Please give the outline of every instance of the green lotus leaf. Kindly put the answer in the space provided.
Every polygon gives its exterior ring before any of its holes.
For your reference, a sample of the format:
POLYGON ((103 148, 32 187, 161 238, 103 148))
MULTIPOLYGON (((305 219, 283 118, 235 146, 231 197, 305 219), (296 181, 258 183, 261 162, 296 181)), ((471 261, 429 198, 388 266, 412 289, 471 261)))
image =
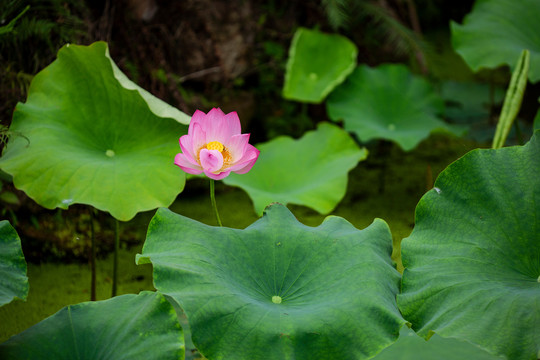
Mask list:
POLYGON ((433 90, 430 84, 425 80, 412 74, 405 65, 386 64, 375 68, 371 68, 365 65, 358 66, 345 82, 334 90, 327 100, 327 111, 330 118, 335 121, 343 120, 345 129, 356 134, 360 140, 366 142, 373 139, 386 139, 396 142, 406 151, 410 150, 417 146, 419 142, 428 137, 431 132, 438 130, 445 130, 461 134, 461 130, 445 123, 436 116, 444 111, 444 102, 433 90))
POLYGON ((540 23, 538 19, 540 12, 540 2, 536 0, 523 0, 519 1, 505 0, 477 0, 471 13, 464 18, 463 25, 451 22, 452 44, 454 48, 474 71, 484 68, 494 68, 504 64, 514 68, 522 50, 526 49, 530 51, 530 62, 529 79, 533 82, 540 80, 540 32, 540 23))
POLYGON ((28 294, 29 286, 27 275, 27 265, 22 251, 20 238, 14 229, 6 219, 0 222, 0 306, 10 303, 15 297, 25 301, 28 294))
POLYGON ((409 320, 420 335, 426 337, 433 331, 441 335, 469 341, 497 354, 501 354, 510 359, 535 359, 540 349, 540 241, 540 132, 537 131, 529 143, 524 146, 511 147, 494 150, 474 150, 452 164, 440 174, 433 189, 422 198, 416 209, 416 224, 411 235, 402 241, 402 257, 405 268, 402 283, 402 294, 398 296, 398 303, 405 318, 409 320))
POLYGON ((0 358, 12 360, 27 359, 39 360, 104 359, 168 359, 173 360, 184 359, 184 344, 183 333, 172 305, 161 294, 153 292, 142 292, 138 295, 128 294, 97 302, 87 302, 65 307, 55 314, 8 340, 0 345, 0 358))
POLYGON ((58 207, 65 208, 74 203, 88 204, 110 213, 119 220, 130 220, 137 212, 170 205, 184 186, 186 176, 173 165, 173 159, 178 150, 178 139, 188 128, 172 118, 159 117, 153 111, 177 116, 157 99, 149 100, 150 94, 141 95, 142 89, 134 89, 135 85, 129 85, 127 79, 118 81, 119 71, 109 57, 106 43, 98 42, 88 46, 67 45, 60 50, 57 58, 52 64, 36 75, 31 84, 27 102, 17 104, 10 130, 25 135, 12 137, 0 160, 0 168, 13 176, 15 186, 24 191, 39 204, 50 209, 58 207))
POLYGON ((443 338, 435 334, 428 341, 416 335, 414 331, 405 326, 401 331, 399 339, 393 344, 372 359, 375 360, 431 360, 435 359, 440 360, 462 360, 466 359, 483 360, 501 360, 505 358, 493 355, 465 341, 449 338, 443 338))
POLYGON ((189 321, 195 346, 207 359, 364 359, 372 356, 396 340, 404 320, 397 309, 395 298, 398 291, 400 275, 395 269, 390 258, 392 247, 391 233, 385 222, 378 219, 366 229, 359 231, 342 218, 331 216, 316 228, 301 225, 284 205, 274 204, 266 209, 263 217, 244 230, 208 226, 164 209, 159 209, 150 224, 142 255, 136 255, 138 264, 152 262, 155 288, 175 299, 185 311, 189 321))
POLYGON ((327 34, 304 28, 298 28, 293 38, 289 52, 289 57, 287 62, 283 92, 283 96, 287 99, 313 103, 319 103, 352 72, 356 64, 356 59, 358 51, 354 43, 339 34, 327 34))
POLYGON ((253 201, 255 210, 260 216, 266 206, 273 202, 279 202, 285 204, 291 203, 308 206, 323 214, 331 212, 344 197, 347 186, 347 173, 361 161, 367 157, 367 152, 365 148, 360 149, 348 134, 337 126, 327 123, 320 123, 317 130, 308 132, 299 140, 284 136, 276 138, 266 143, 255 146, 261 151, 256 164, 248 174, 232 174, 223 180, 226 184, 240 187, 248 193, 253 201))

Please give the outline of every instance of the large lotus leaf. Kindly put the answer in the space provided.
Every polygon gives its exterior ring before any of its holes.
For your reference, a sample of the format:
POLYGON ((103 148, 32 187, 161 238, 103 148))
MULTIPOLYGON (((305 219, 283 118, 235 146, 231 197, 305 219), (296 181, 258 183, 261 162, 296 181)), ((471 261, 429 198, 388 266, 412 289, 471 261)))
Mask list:
POLYGON ((345 195, 348 177, 348 171, 355 167, 357 163, 367 157, 367 152, 365 148, 360 149, 348 134, 337 126, 322 122, 315 131, 307 132, 301 139, 297 140, 284 136, 276 138, 266 143, 256 145, 261 152, 256 164, 249 173, 240 175, 232 174, 223 180, 226 184, 241 187, 248 193, 253 201, 256 213, 262 214, 264 208, 272 202, 279 202, 285 204, 291 203, 308 206, 323 214, 327 214, 333 210, 345 195))
POLYGON ((441 335, 470 341, 496 354, 502 354, 511 359, 535 359, 540 348, 540 176, 540 132, 537 132, 527 145, 493 150, 474 150, 452 164, 440 174, 433 189, 422 198, 416 209, 416 224, 411 236, 402 242, 402 257, 405 268, 402 284, 402 294, 398 296, 398 303, 404 316, 422 336, 428 336, 431 330, 441 335))
POLYGON ((439 360, 502 360, 503 358, 491 354, 465 341, 449 338, 443 338, 435 334, 428 341, 416 335, 414 331, 405 326, 401 331, 399 339, 393 344, 372 359, 375 360, 439 360))
POLYGON ((530 52, 530 62, 529 79, 533 82, 540 80, 540 23, 538 19, 540 15, 540 2, 536 0, 477 0, 471 13, 466 16, 462 25, 451 21, 452 39, 452 44, 454 48, 475 72, 483 67, 492 68, 505 64, 513 68, 522 51, 527 48, 530 52))
POLYGON ((184 348, 183 333, 172 305, 159 293, 143 292, 138 295, 128 294, 97 302, 87 302, 75 305, 69 305, 50 317, 8 340, 0 345, 0 358, 12 360, 25 359, 41 360, 102 359, 169 359, 173 360, 184 359, 184 348))
POLYGON ((74 203, 90 204, 101 210, 108 211, 119 220, 130 220, 137 212, 170 205, 184 186, 185 178, 175 167, 171 160, 178 151, 178 137, 186 132, 186 127, 174 119, 158 117, 151 109, 155 108, 167 114, 166 106, 156 106, 160 101, 156 99, 149 103, 141 96, 140 91, 126 88, 127 80, 120 81, 114 76, 119 74, 109 57, 106 43, 98 42, 88 46, 67 45, 60 50, 57 58, 52 64, 36 75, 31 84, 27 101, 17 105, 10 129, 24 135, 11 138, 0 162, 0 167, 13 176, 15 186, 24 191, 39 204, 47 208, 65 208, 74 203))
POLYGON ((319 103, 352 72, 356 64, 356 59, 358 51, 354 43, 339 34, 327 34, 304 28, 299 28, 294 35, 289 52, 289 56, 286 68, 283 96, 288 99, 314 103, 319 103))
POLYGON ((29 288, 28 279, 26 274, 27 270, 27 266, 24 257, 21 246, 21 242, 15 230, 8 221, 4 220, 0 222, 0 306, 4 305, 10 302, 15 298, 26 300, 29 288))
POLYGON ((430 133, 436 130, 443 130, 456 131, 437 117, 444 109, 443 100, 435 93, 430 85, 425 79, 415 76, 404 65, 386 64, 375 68, 371 68, 365 65, 358 66, 345 82, 333 91, 327 102, 327 109, 329 117, 335 121, 343 120, 345 129, 355 133, 361 141, 368 141, 372 139, 386 139, 396 142, 406 151, 413 149, 420 141, 428 137, 430 133))
POLYGON ((267 208, 264 216, 244 230, 209 226, 160 208, 150 223, 142 254, 137 256, 138 264, 152 262, 154 273, 154 284, 159 290, 175 299, 185 311, 189 321, 195 346, 209 359, 362 359, 370 357, 396 340, 401 326, 405 321, 400 315, 395 301, 400 277, 390 258, 392 247, 391 234, 385 222, 379 219, 364 230, 358 230, 345 220, 338 217, 329 217, 318 227, 312 228, 299 223, 285 206, 276 204, 267 208))

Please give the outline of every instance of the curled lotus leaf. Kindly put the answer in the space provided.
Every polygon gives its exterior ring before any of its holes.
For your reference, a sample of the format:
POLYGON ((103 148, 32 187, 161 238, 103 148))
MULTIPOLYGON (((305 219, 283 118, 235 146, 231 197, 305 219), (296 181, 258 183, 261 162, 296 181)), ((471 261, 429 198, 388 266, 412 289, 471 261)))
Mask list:
POLYGON ((24 136, 15 136, 11 138, 0 160, 0 168, 13 176, 14 185, 45 208, 65 208, 74 203, 89 204, 123 221, 131 219, 138 212, 170 205, 184 186, 185 176, 172 164, 178 145, 178 137, 187 131, 178 110, 174 110, 170 107, 129 81, 112 62, 105 42, 97 42, 89 46, 66 45, 59 51, 57 59, 34 77, 30 87, 27 102, 17 104, 10 130, 24 136))
POLYGON ((299 28, 295 33, 290 47, 283 90, 283 96, 288 99, 306 102, 319 103, 354 70, 358 51, 354 43, 345 37, 338 34, 326 34, 319 31, 303 28, 299 28))

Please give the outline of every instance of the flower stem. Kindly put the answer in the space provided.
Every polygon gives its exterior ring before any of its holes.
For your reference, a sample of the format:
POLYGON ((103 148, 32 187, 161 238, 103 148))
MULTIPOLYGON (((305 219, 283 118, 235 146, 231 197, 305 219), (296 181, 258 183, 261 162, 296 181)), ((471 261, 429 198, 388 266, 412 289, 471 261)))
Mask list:
POLYGON ((113 269, 112 291, 112 293, 111 297, 115 297, 117 295, 118 277, 118 262, 119 242, 120 244, 119 235, 119 223, 118 219, 115 219, 115 237, 114 248, 113 269))
POLYGON ((218 225, 221 227, 223 226, 221 222, 217 208, 215 197, 215 184, 213 179, 210 179, 210 194, 212 206, 215 214, 218 225))
POLYGON ((94 225, 94 208, 89 208, 90 216, 90 222, 91 244, 90 266, 91 268, 91 292, 90 301, 96 301, 96 243, 94 225))

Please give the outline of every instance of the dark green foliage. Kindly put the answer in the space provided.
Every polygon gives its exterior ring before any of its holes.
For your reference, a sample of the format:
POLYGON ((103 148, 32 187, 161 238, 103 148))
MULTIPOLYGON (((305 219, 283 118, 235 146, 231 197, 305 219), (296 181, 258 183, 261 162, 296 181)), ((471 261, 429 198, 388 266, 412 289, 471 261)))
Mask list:
POLYGON ((67 43, 75 43, 80 42, 87 38, 89 29, 88 12, 84 1, 70 0, 6 0, 0 2, 0 26, 5 25, 2 32, 0 27, 0 64, 0 96, 3 100, 0 104, 0 119, 5 125, 9 125, 13 110, 18 101, 23 101, 26 96, 28 88, 34 74, 46 66, 53 60, 58 49, 67 43))
POLYGON ((88 14, 83 1, 69 0, 11 0, 0 3, 0 12, 2 19, 6 23, 24 12, 17 21, 10 32, 0 36, 0 60, 5 63, 18 65, 15 71, 23 71, 29 73, 35 73, 50 62, 59 47, 69 42, 74 42, 83 39, 88 30, 83 18, 88 14))
POLYGON ((342 30, 359 45, 366 48, 371 52, 379 52, 383 49, 391 49, 392 55, 397 58, 405 56, 412 60, 411 62, 419 65, 422 70, 425 66, 424 52, 428 50, 428 45, 422 40, 419 25, 407 20, 416 17, 416 8, 408 7, 405 13, 399 3, 387 2, 379 2, 367 0, 322 0, 322 4, 326 13, 330 25, 335 31, 342 30))

